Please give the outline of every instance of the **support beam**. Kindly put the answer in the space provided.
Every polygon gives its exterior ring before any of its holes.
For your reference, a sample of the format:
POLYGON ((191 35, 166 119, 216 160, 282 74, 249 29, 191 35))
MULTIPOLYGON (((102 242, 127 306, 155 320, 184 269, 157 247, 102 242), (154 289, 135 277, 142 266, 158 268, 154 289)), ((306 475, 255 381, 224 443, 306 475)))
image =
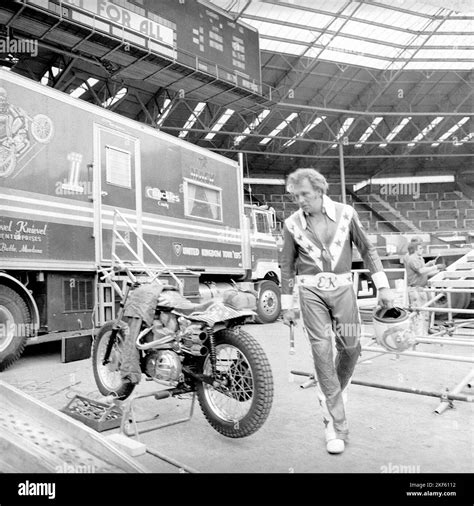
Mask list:
POLYGON ((343 151, 343 147, 342 142, 338 142, 339 156, 340 169, 341 187, 341 191, 342 203, 346 205, 346 192, 345 187, 346 189, 345 178, 344 158, 343 151))

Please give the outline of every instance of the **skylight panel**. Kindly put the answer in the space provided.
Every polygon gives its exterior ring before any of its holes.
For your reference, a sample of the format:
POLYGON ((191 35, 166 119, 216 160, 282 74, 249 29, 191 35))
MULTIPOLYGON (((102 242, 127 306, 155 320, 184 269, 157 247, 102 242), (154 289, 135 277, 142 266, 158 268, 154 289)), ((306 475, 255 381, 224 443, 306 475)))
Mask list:
POLYGON ((213 139, 217 132, 220 130, 233 114, 234 110, 230 109, 226 109, 226 110, 212 127, 210 132, 205 136, 205 139, 209 140, 213 139))
POLYGON ((268 144, 272 139, 274 137, 284 129, 297 117, 297 113, 291 113, 287 118, 280 123, 273 131, 268 134, 268 136, 260 141, 260 144, 268 144))
POLYGON ((383 117, 375 117, 371 125, 368 127, 355 146, 355 148, 360 148, 365 143, 375 130, 380 122, 383 120, 383 117))
POLYGON ((125 87, 123 87, 113 96, 109 98, 101 104, 105 108, 109 108, 123 98, 127 93, 128 89, 125 87))
POLYGON ((461 146, 464 142, 468 142, 470 140, 474 137, 474 133, 472 132, 469 133, 469 134, 459 141, 455 142, 454 145, 457 146, 461 146))
MULTIPOLYGON (((351 117, 350 117, 345 120, 336 137, 336 141, 339 141, 343 136, 349 128, 353 122, 355 118, 351 117)), ((331 144, 331 149, 336 148, 338 144, 333 144, 332 146, 331 144)))
POLYGON ((171 110, 171 100, 167 98, 167 99, 164 100, 162 111, 157 122, 157 127, 161 127, 164 121, 169 114, 171 110))
POLYGON ((96 84, 100 81, 99 80, 91 77, 84 82, 79 86, 70 92, 70 96, 75 97, 73 98, 78 98, 84 94, 86 92, 96 84))
POLYGON ((196 106, 193 111, 190 115, 184 126, 182 132, 181 130, 178 137, 183 138, 187 136, 189 130, 188 129, 192 128, 192 127, 197 120, 199 116, 204 109, 207 103, 203 102, 199 102, 196 106))
POLYGON ((445 118, 440 116, 438 117, 437 117, 426 127, 409 143, 408 142, 408 146, 412 147, 415 146, 416 142, 417 142, 423 139, 427 133, 428 133, 445 118))
POLYGON ((448 138, 465 123, 469 120, 469 117, 463 117, 458 123, 453 126, 446 132, 435 142, 431 144, 432 147, 436 147, 439 146, 441 142, 448 138))
POLYGON ((298 133, 289 140, 284 143, 282 147, 288 147, 295 143, 297 139, 304 136, 305 135, 325 119, 326 119, 326 116, 321 116, 312 121, 312 122, 305 127, 304 127, 302 131, 298 133))
POLYGON ((405 127, 412 118, 410 117, 406 117, 408 118, 403 118, 401 122, 392 130, 386 138, 384 143, 379 144, 379 147, 386 147, 389 142, 405 127))
POLYGON ((250 133, 261 124, 262 121, 267 117, 270 112, 270 110, 268 109, 264 109, 257 117, 257 118, 252 121, 249 126, 241 133, 243 134, 239 136, 234 139, 234 145, 236 146, 250 133))
POLYGON ((48 69, 42 77, 40 81, 41 83, 42 84, 47 86, 49 84, 50 72, 51 71, 52 76, 55 77, 60 73, 61 69, 55 66, 54 66, 50 68, 52 69, 48 69))

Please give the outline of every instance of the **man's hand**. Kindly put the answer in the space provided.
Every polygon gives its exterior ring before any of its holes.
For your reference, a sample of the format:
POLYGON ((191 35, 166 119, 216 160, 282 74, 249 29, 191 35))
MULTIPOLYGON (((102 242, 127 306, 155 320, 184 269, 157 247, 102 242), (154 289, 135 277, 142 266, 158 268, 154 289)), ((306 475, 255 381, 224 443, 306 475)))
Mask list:
POLYGON ((433 259, 433 260, 428 261, 425 265, 428 266, 435 266, 436 262, 437 261, 433 259))
POLYGON ((292 324, 297 325, 296 321, 299 317, 299 312, 295 309, 289 309, 287 310, 283 310, 283 315, 282 313, 283 319, 283 323, 288 326, 292 324))
POLYGON ((389 288, 381 288, 378 292, 378 302, 380 306, 388 309, 393 307, 395 298, 393 293, 391 289, 389 288))

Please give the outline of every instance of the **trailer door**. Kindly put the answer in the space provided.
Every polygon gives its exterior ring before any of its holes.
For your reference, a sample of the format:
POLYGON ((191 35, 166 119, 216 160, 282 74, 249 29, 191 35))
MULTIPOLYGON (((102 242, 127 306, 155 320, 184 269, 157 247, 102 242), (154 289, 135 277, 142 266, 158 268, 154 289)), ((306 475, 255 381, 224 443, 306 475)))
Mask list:
MULTIPOLYGON (((94 228, 96 240, 96 260, 98 264, 108 263, 111 259, 112 247, 112 232, 115 208, 119 211, 142 237, 141 208, 140 149, 139 140, 121 131, 100 125, 94 123, 94 207, 95 213, 94 228)), ((137 240, 137 235, 121 222, 119 231, 126 239, 128 244, 138 255, 142 260, 143 256, 142 244, 137 240)), ((125 245, 116 243, 115 251, 123 261, 135 261, 134 256, 125 245)))

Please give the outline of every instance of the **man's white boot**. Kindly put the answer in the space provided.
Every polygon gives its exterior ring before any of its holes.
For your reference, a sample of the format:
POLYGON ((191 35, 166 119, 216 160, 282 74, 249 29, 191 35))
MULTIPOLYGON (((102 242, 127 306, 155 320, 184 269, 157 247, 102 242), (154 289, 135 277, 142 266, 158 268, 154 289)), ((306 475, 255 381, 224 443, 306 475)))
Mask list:
POLYGON ((326 448, 329 454, 339 454, 343 452, 345 448, 345 444, 344 440, 338 437, 335 431, 332 417, 329 412, 327 406, 326 399, 318 384, 317 383, 316 387, 320 405, 323 411, 323 421, 325 425, 325 430, 326 448))

